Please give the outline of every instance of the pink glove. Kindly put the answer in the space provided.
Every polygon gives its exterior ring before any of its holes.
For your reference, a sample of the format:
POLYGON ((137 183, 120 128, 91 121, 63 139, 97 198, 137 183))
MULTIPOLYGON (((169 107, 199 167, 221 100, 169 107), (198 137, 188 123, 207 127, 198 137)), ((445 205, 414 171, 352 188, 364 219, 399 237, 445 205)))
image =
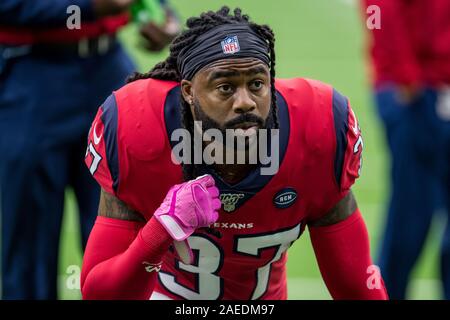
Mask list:
POLYGON ((214 180, 210 175, 205 175, 185 183, 176 185, 171 188, 160 207, 155 211, 154 216, 164 227, 173 238, 178 241, 183 241, 193 233, 197 228, 206 227, 218 220, 218 211, 221 206, 221 203, 218 197, 219 193, 214 180))

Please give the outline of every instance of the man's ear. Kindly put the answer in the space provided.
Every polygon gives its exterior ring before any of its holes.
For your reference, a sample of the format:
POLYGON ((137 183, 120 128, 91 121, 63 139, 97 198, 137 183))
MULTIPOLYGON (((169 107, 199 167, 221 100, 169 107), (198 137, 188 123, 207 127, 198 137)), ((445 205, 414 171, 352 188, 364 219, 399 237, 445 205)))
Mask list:
POLYGON ((181 92, 184 100, 190 105, 194 104, 193 103, 192 83, 191 81, 183 79, 181 82, 181 92))

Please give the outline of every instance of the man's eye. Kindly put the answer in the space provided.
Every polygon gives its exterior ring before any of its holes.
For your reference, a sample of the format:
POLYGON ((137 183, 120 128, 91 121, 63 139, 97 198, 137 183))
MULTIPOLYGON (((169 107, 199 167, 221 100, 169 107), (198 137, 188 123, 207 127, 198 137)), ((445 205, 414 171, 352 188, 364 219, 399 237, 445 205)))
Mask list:
POLYGON ((225 93, 225 94, 233 92, 232 91, 232 86, 230 85, 224 84, 226 85, 222 85, 218 87, 218 89, 221 93, 225 93))
POLYGON ((264 83, 262 82, 264 81, 257 80, 255 81, 253 81, 250 86, 252 90, 257 90, 261 89, 264 83))

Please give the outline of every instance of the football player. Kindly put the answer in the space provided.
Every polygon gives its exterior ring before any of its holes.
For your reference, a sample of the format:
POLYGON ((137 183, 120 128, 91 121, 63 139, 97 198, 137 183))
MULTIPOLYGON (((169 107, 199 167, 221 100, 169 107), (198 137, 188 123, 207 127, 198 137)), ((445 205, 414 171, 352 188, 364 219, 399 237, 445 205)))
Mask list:
MULTIPOLYGON (((286 251, 308 226, 318 263, 324 280, 334 299, 387 299, 384 284, 371 260, 367 230, 351 190, 361 166, 362 139, 358 124, 346 98, 330 86, 318 81, 299 78, 284 80, 275 78, 274 34, 268 26, 255 24, 237 8, 232 14, 226 6, 216 12, 210 11, 187 20, 187 29, 173 41, 168 58, 147 73, 133 75, 129 84, 109 96, 100 108, 91 128, 85 162, 102 188, 99 213, 84 256, 81 280, 83 299, 287 299, 286 266, 286 251), (193 121, 202 121, 202 130, 215 129, 220 132, 233 129, 247 136, 262 130, 279 130, 277 135, 269 134, 268 144, 278 144, 278 171, 273 174, 261 174, 267 164, 262 161, 252 164, 177 162, 173 154, 176 144, 173 138, 181 128, 193 136, 200 130, 193 121)), ((183 155, 192 159, 197 156, 193 141, 183 155)), ((204 151, 209 143, 203 143, 199 151, 204 151)), ((227 147, 224 153, 236 151, 227 147)))

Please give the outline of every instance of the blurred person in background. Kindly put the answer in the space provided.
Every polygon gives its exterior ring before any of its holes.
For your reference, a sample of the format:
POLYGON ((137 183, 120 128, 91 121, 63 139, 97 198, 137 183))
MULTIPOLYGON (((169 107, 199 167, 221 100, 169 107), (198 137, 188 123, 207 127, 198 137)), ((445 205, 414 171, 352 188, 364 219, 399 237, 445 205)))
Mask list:
POLYGON ((450 300, 450 230, 448 221, 450 190, 450 0, 363 0, 364 10, 379 10, 380 25, 370 30, 370 53, 373 65, 375 98, 379 115, 384 124, 391 158, 391 191, 384 236, 382 241, 379 264, 391 299, 404 299, 410 274, 424 245, 433 215, 443 207, 448 217, 440 250, 441 274, 445 298, 450 300))
MULTIPOLYGON (((84 166, 85 141, 90 125, 99 105, 109 93, 123 85, 127 76, 136 69, 116 38, 117 31, 129 21, 130 6, 134 5, 135 0, 1 0, 0 5, 0 155, 0 173, 2 276, 2 299, 57 299, 57 267, 60 232, 66 186, 72 186, 77 200, 80 217, 82 245, 83 249, 95 219, 100 190, 84 166), (68 23, 73 4, 79 9, 81 22, 80 28, 69 29, 68 23)), ((177 35, 179 28, 178 20, 165 1, 161 0, 164 23, 159 25, 149 22, 140 26, 140 33, 145 38, 149 51, 160 51, 177 35)))

